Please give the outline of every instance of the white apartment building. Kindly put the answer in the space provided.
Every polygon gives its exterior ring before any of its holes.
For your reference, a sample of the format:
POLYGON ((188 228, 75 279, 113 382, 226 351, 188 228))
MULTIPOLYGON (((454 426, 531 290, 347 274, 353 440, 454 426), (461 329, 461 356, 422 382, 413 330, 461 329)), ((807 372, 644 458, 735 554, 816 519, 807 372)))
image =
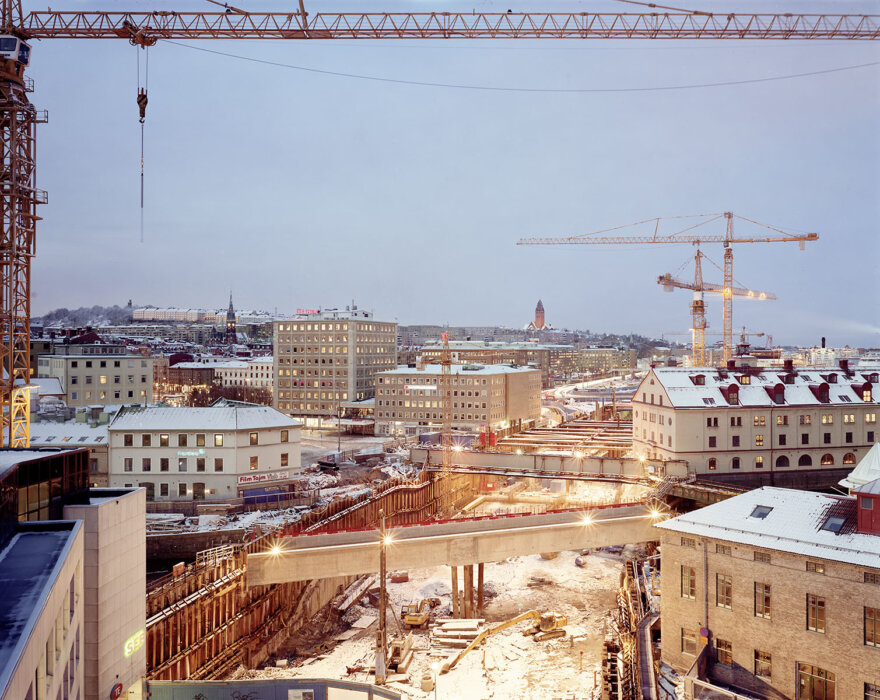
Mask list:
POLYGON ((220 362, 210 365, 214 370, 215 379, 222 387, 237 387, 263 389, 273 392, 274 384, 274 357, 260 357, 249 360, 236 360, 225 362, 220 362))
POLYGON ((375 396, 375 373, 392 369, 396 366, 397 324, 376 321, 370 312, 355 310, 349 311, 328 310, 301 318, 279 321, 274 324, 274 373, 275 379, 274 408, 293 416, 303 417, 307 426, 321 426, 323 419, 336 417, 341 402, 368 399, 375 396))
MULTIPOLYGON (((540 419, 541 405, 542 371, 536 368, 505 365, 452 365, 451 370, 452 425, 454 430, 473 432, 504 429, 540 419)), ((378 374, 375 405, 376 435, 413 435, 440 430, 441 424, 442 395, 440 386, 442 369, 441 364, 428 364, 417 366, 404 366, 378 374)))
POLYGON ((54 377, 59 380, 68 406, 83 406, 100 404, 149 403, 153 401, 153 358, 139 355, 56 355, 39 355, 37 377, 54 377))
POLYGON ((121 409, 109 426, 110 486, 141 486, 146 489, 148 500, 183 500, 238 497, 251 488, 268 485, 287 486, 299 476, 301 464, 300 443, 301 423, 267 406, 230 401, 221 401, 208 408, 176 407, 130 407, 121 409))
POLYGON ((817 487, 834 485, 867 452, 877 439, 877 406, 874 388, 880 376, 880 365, 851 367, 843 360, 836 368, 796 368, 788 361, 784 367, 766 368, 733 363, 728 369, 653 367, 641 382, 633 398, 633 446, 636 454, 651 459, 686 460, 691 470, 701 475, 754 485, 768 484, 817 487))

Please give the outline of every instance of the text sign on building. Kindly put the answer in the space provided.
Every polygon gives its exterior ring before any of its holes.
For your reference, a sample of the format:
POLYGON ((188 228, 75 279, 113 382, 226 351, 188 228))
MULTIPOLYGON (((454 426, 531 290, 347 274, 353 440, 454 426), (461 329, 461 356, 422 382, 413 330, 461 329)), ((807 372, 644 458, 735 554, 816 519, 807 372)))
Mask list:
POLYGON ((129 658, 143 646, 145 641, 145 630, 140 630, 124 642, 124 654, 125 658, 129 658))
POLYGON ((282 480, 285 480, 289 478, 289 471, 281 471, 279 472, 270 472, 264 473, 243 475, 238 477, 238 484, 244 484, 259 483, 282 480))
POLYGON ((196 450, 188 450, 178 451, 177 455, 181 457, 200 456, 205 454, 205 449, 200 449, 196 450))
POLYGON ((296 311, 297 314, 302 315, 315 315, 320 313, 320 311, 316 309, 308 309, 298 308, 296 311))

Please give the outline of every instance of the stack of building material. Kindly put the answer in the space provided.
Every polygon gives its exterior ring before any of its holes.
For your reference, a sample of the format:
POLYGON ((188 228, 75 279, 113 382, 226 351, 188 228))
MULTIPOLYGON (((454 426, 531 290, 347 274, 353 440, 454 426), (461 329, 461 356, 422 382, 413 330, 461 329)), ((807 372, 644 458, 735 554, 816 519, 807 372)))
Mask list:
POLYGON ((481 632, 480 627, 485 623, 485 619, 462 619, 440 618, 433 629, 431 638, 432 645, 452 649, 467 647, 481 632))

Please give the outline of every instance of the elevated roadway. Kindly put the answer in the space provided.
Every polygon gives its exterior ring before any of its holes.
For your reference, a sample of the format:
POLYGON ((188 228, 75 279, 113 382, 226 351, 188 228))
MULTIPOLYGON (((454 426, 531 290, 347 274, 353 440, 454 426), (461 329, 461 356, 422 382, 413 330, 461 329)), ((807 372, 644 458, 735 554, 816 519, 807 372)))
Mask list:
MULTIPOLYGON (((389 531, 390 541, 385 547, 388 569, 422 568, 440 565, 470 565, 504 560, 510 557, 545 552, 555 552, 650 541, 658 538, 652 526, 659 516, 643 502, 591 508, 587 520, 585 511, 568 511, 534 515, 521 515, 453 520, 441 523, 399 527, 389 531)), ((247 558, 247 587, 375 572, 378 568, 380 547, 378 530, 370 530, 296 536, 279 540, 277 547, 265 552, 249 554, 247 558)))

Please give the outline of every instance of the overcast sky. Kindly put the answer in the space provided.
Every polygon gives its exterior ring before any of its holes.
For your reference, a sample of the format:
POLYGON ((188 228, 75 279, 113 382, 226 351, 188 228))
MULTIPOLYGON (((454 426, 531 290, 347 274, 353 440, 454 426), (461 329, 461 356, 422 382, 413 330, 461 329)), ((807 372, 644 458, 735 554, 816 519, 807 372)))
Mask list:
MULTIPOLYGON (((144 243, 139 234, 140 131, 136 103, 138 50, 123 41, 34 41, 30 74, 36 81, 33 104, 49 111, 49 123, 39 127, 38 186, 49 191, 49 204, 40 208, 33 306, 34 315, 62 306, 126 303, 216 308, 225 306, 231 287, 238 307, 285 311, 355 303, 398 322, 523 326, 541 297, 552 326, 655 335, 690 327, 688 291, 664 294, 655 278, 666 271, 692 278, 691 246, 516 247, 523 236, 561 236, 586 233, 643 219, 728 210, 793 232, 818 231, 820 240, 801 251, 793 244, 741 245, 735 249, 734 276, 745 285, 777 293, 779 301, 735 303, 734 323, 770 333, 777 343, 813 344, 824 334, 831 345, 880 345, 880 235, 880 65, 778 81, 684 90, 558 93, 428 87, 332 76, 266 65, 161 42, 149 51, 149 103, 146 126, 146 194, 144 243)), ((559 89, 651 88, 751 80, 880 62, 880 42, 542 41, 180 42, 201 48, 298 66, 402 80, 488 87, 559 89)), ((851 10, 880 13, 880 3, 688 3, 691 8, 851 10)), ((639 11, 622 3, 510 3, 506 0, 476 6, 487 11, 562 8, 639 11)), ((369 9, 450 9, 458 5, 370 0, 369 9)), ((721 330, 721 302, 709 297, 709 323, 721 330)), ((168 9, 208 9, 211 5, 180 1, 168 9)), ((720 265, 723 251, 717 244, 703 250, 720 265)), ((720 283, 721 272, 709 265, 704 277, 720 283)), ((329 11, 344 5, 305 2, 329 11)))

